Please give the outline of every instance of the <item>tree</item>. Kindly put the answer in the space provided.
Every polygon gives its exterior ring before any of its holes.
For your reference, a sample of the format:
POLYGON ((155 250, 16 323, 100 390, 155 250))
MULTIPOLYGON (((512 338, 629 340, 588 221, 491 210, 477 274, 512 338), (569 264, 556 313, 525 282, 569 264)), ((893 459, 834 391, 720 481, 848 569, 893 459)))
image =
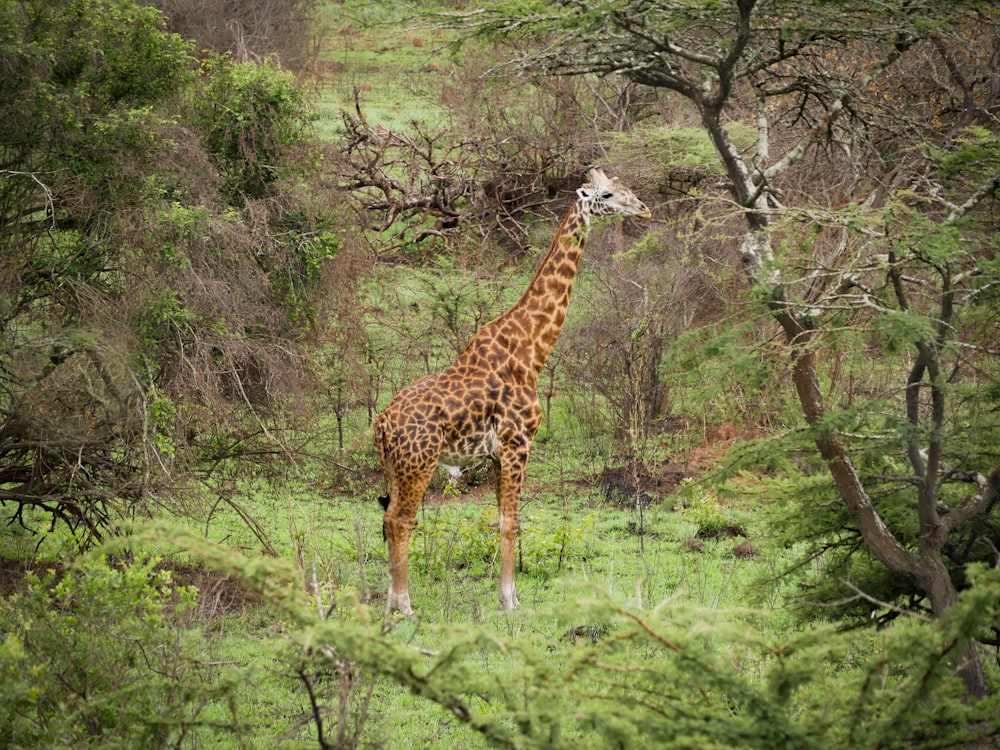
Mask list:
POLYGON ((147 4, 157 7, 168 18, 169 30, 196 41, 198 51, 210 50, 216 53, 230 53, 239 61, 259 61, 278 54, 284 65, 298 68, 314 62, 319 50, 318 0, 213 0, 147 0, 147 4))
POLYGON ((340 247, 326 224, 329 206, 299 185, 306 138, 305 98, 285 71, 217 58, 199 69, 183 39, 166 31, 161 13, 129 0, 0 2, 0 58, 6 71, 0 83, 0 399, 0 502, 7 517, 34 529, 47 523, 69 527, 81 547, 116 532, 121 522, 146 513, 159 501, 187 514, 182 492, 164 490, 180 477, 209 476, 227 459, 263 461, 277 453, 273 413, 290 420, 295 412, 283 400, 305 379, 301 344, 316 316, 311 294, 323 283, 322 266, 340 247))
POLYGON ((106 244, 107 231, 123 213, 132 215, 145 191, 143 172, 161 154, 154 133, 165 124, 152 110, 154 102, 176 90, 188 78, 187 47, 180 38, 162 33, 157 12, 126 3, 38 2, 0 4, 0 54, 6 70, 0 92, 0 252, 4 258, 0 288, 0 499, 23 524, 25 507, 43 510, 87 539, 127 512, 148 487, 141 472, 127 470, 143 463, 148 434, 142 427, 143 395, 127 366, 128 356, 120 335, 120 320, 102 330, 98 320, 114 321, 108 300, 122 290, 120 246, 106 244))
MULTIPOLYGON (((635 0, 592 4, 529 2, 512 11, 508 3, 491 5, 464 20, 492 40, 535 39, 542 45, 510 45, 521 69, 562 76, 621 74, 634 82, 672 92, 692 104, 725 169, 729 192, 746 226, 738 248, 743 273, 784 333, 795 391, 813 441, 865 546, 890 572, 924 596, 937 617, 956 601, 961 578, 948 564, 957 536, 996 538, 990 518, 1000 489, 1000 457, 996 452, 996 420, 982 418, 999 393, 995 309, 988 304, 1000 281, 995 256, 996 200, 1000 186, 1000 79, 997 64, 1000 15, 990 4, 974 2, 948 4, 902 0, 884 3, 736 0, 732 2, 656 2, 635 0), (823 353, 838 330, 862 331, 900 380, 893 392, 872 400, 870 413, 832 409, 820 386, 823 353), (759 138, 753 149, 740 150, 729 133, 730 121, 755 122, 759 138), (898 455, 899 474, 864 463, 875 442, 881 455, 898 455), (888 504, 876 498, 888 489, 907 500, 908 514, 887 516, 888 504), (811 170, 813 188, 805 189, 802 174, 811 170)), ((976 649, 969 643, 955 660, 970 695, 987 691, 976 649)))

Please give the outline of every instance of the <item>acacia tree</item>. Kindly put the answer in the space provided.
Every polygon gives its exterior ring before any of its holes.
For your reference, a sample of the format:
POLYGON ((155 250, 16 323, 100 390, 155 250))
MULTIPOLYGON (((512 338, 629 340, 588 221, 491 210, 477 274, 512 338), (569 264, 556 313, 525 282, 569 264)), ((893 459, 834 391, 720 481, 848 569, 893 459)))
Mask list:
MULTIPOLYGON (((528 2, 513 10, 508 2, 489 5, 462 20, 493 41, 533 39, 541 44, 511 44, 513 63, 525 70, 563 76, 620 74, 634 82, 673 92, 692 104, 726 171, 729 196, 745 222, 738 250, 743 273, 784 333, 795 390, 812 438, 852 522, 873 557, 927 601, 937 617, 956 601, 960 578, 949 566, 949 553, 959 535, 969 544, 996 534, 990 522, 1000 486, 995 420, 982 418, 997 396, 996 288, 1000 278, 995 257, 996 200, 1000 195, 1000 78, 997 71, 1000 14, 990 3, 893 0, 885 3, 740 0, 689 2, 631 0, 622 2, 528 2), (863 329, 899 379, 895 388, 850 414, 832 407, 820 387, 824 353, 838 331, 863 329), (726 127, 734 121, 755 123, 759 137, 754 148, 740 151, 726 127), (877 442, 884 457, 894 448, 900 459, 893 471, 870 469, 865 460, 877 442), (888 517, 881 496, 906 497, 905 512, 888 517)), ((969 643, 955 660, 970 695, 983 695, 987 690, 975 646, 969 643)))

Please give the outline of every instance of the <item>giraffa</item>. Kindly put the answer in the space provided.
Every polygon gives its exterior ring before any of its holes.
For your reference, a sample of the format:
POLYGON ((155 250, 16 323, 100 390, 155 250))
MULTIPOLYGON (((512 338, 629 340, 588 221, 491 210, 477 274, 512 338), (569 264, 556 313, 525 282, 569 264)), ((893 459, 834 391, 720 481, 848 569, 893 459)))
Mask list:
POLYGON ((536 391, 536 379, 555 344, 566 315, 591 216, 611 215, 650 217, 649 209, 626 187, 597 167, 590 169, 587 182, 577 190, 578 197, 562 221, 527 290, 509 311, 481 327, 454 363, 440 374, 425 376, 399 392, 374 422, 375 440, 389 494, 380 498, 385 510, 383 528, 389 552, 389 586, 386 611, 413 616, 408 590, 408 548, 415 517, 427 486, 438 464, 457 477, 462 467, 490 457, 496 467, 501 559, 499 598, 504 610, 518 607, 514 578, 514 541, 518 528, 521 487, 532 441, 541 422, 542 411, 536 391))

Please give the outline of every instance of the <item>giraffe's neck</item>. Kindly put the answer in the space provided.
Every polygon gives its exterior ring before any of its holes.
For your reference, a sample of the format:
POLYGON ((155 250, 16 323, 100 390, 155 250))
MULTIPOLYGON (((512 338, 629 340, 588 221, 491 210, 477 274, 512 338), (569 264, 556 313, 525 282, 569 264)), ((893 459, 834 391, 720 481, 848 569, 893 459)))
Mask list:
POLYGON ((579 199, 563 219, 547 253, 540 263, 530 284, 519 300, 504 314, 482 328, 466 351, 478 350, 477 342, 491 341, 490 351, 495 355, 508 356, 517 369, 533 382, 554 347, 565 318, 589 226, 588 217, 579 199))

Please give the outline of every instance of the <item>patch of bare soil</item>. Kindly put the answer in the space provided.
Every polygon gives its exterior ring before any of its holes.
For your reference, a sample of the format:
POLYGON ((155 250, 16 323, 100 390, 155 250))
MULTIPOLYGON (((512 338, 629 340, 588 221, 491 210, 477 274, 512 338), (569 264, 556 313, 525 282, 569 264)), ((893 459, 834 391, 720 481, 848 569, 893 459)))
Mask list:
POLYGON ((748 541, 744 541, 733 546, 731 553, 734 557, 741 559, 750 559, 756 556, 759 552, 758 548, 748 541))
POLYGON ((423 503, 429 507, 463 503, 496 503, 496 478, 492 461, 485 461, 465 468, 457 479, 448 478, 443 470, 439 469, 425 495, 423 503))
POLYGON ((687 453, 683 458, 684 463, 693 473, 700 473, 710 470, 727 451, 736 443, 761 437, 763 433, 755 427, 727 422, 707 427, 705 431, 705 438, 702 443, 687 453))
POLYGON ((741 526, 730 524, 725 524, 718 527, 700 529, 696 536, 701 539, 717 540, 718 539, 732 539, 738 537, 748 537, 745 529, 741 526))
POLYGON ((713 468, 719 460, 735 443, 761 436, 752 428, 731 423, 724 423, 706 428, 703 442, 691 450, 678 454, 675 459, 652 470, 640 461, 634 461, 622 466, 605 468, 597 480, 603 489, 605 502, 618 507, 635 507, 637 503, 646 507, 655 502, 661 502, 673 493, 682 480, 696 478, 713 468))
POLYGON ((0 595, 7 596, 24 591, 28 572, 32 572, 40 576, 50 569, 58 567, 51 564, 28 564, 21 560, 14 560, 6 558, 0 558, 0 595))
POLYGON ((241 612, 260 603, 261 599, 259 593, 244 589, 237 580, 231 576, 196 565, 180 564, 163 566, 171 571, 172 580, 179 585, 194 586, 198 591, 198 614, 208 620, 241 612))
POLYGON ((704 551, 706 545, 704 541, 696 537, 690 537, 681 544, 681 547, 690 552, 695 552, 695 553, 704 551))
POLYGON ((496 495, 494 483, 474 485, 466 485, 460 481, 454 490, 440 487, 432 487, 428 489, 423 500, 425 506, 430 507, 470 503, 474 504, 493 503, 496 495))
POLYGON ((655 475, 641 461, 633 461, 624 466, 606 468, 601 474, 598 481, 604 492, 605 503, 618 507, 629 508, 639 505, 646 507, 672 494, 685 475, 681 467, 671 464, 660 467, 655 475))

